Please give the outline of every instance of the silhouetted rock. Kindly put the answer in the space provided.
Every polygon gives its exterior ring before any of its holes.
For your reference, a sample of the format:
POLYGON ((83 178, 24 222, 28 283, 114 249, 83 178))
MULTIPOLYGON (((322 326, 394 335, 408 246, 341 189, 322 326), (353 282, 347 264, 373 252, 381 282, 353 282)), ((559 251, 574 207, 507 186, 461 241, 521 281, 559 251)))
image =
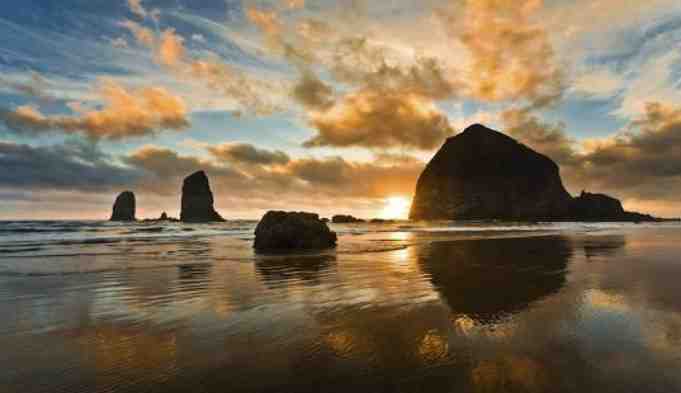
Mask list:
POLYGON ((192 222, 196 223, 207 222, 216 222, 225 221, 213 208, 214 201, 207 176, 204 171, 199 171, 184 179, 182 190, 181 211, 180 220, 184 222, 192 222))
POLYGON ((336 215, 332 217, 332 222, 335 223, 361 223, 366 221, 359 219, 351 215, 336 215))
POLYGON ((129 191, 125 191, 118 195, 113 206, 113 209, 110 221, 135 221, 136 203, 135 196, 133 192, 129 191))
POLYGON ((318 214, 299 212, 268 211, 258 224, 255 230, 255 237, 254 248, 261 251, 276 250, 324 249, 335 247, 337 239, 336 233, 331 231, 325 223, 320 220, 318 214))
POLYGON ((168 217, 166 212, 162 212, 161 216, 160 216, 159 220, 168 220, 168 217))
POLYGON ((635 213, 625 212, 618 200, 605 195, 584 193, 579 198, 572 198, 563 186, 558 167, 551 159, 501 133, 476 124, 453 137, 449 138, 428 164, 419 178, 409 218, 416 220, 453 219, 467 220, 475 219, 528 220, 597 220, 646 221, 655 220, 651 216, 635 213))
POLYGON ((372 219, 368 222, 375 224, 389 224, 397 222, 394 220, 387 219, 373 218, 375 219, 372 219))

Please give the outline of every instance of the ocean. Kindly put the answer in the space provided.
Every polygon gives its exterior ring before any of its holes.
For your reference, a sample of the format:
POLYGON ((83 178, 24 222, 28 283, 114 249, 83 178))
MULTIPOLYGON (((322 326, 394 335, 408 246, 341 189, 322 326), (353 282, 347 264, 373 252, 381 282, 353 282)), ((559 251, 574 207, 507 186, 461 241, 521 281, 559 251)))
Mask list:
POLYGON ((270 255, 257 254, 251 249, 256 221, 233 221, 218 224, 146 223, 113 223, 101 221, 4 221, 0 225, 0 390, 6 392, 418 392, 666 392, 681 391, 681 256, 681 223, 549 223, 445 222, 330 225, 340 236, 337 250, 270 255))

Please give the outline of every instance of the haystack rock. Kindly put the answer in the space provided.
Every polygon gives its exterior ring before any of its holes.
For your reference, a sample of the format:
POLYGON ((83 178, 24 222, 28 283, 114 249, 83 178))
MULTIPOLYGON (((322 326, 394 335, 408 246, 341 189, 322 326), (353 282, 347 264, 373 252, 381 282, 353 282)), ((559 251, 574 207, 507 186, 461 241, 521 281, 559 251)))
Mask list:
POLYGON ((180 220, 184 222, 202 223, 203 222, 217 222, 226 221, 213 209, 214 202, 213 195, 210 188, 209 181, 204 171, 199 171, 184 179, 182 190, 181 211, 180 220))
POLYGON ((410 214, 410 219, 547 219, 565 216, 572 198, 561 183, 558 166, 549 158, 532 150, 501 133, 476 124, 453 137, 449 138, 426 167, 419 179, 410 214))
POLYGON ((520 220, 608 220, 637 221, 654 219, 646 215, 625 212, 618 200, 604 195, 583 193, 579 198, 572 198, 563 185, 557 164, 547 157, 501 133, 478 124, 469 127, 461 133, 448 139, 427 166, 419 178, 409 218, 416 220, 453 219, 466 220, 481 219, 520 220))
POLYGON ((135 221, 136 206, 136 202, 134 193, 130 191, 125 191, 118 195, 113 206, 112 214, 110 221, 135 221))
POLYGON ((324 249, 336 247, 337 235, 321 220, 317 214, 300 212, 268 211, 258 224, 255 231, 254 249, 261 251, 294 250, 305 250, 324 249))

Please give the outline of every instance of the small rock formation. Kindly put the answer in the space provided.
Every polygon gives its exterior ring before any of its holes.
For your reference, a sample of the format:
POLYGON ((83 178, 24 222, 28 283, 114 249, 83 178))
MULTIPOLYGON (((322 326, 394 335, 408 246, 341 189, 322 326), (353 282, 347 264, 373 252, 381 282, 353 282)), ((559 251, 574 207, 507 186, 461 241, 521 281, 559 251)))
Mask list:
POLYGON ((331 231, 325 223, 319 219, 317 214, 301 212, 268 211, 258 224, 255 230, 255 237, 254 248, 259 251, 280 250, 302 250, 323 249, 335 247, 337 240, 337 233, 331 231))
POLYGON ((369 222, 373 224, 391 224, 396 222, 396 220, 387 219, 375 218, 373 220, 372 218, 369 222))
POLYGON ((168 220, 168 216, 166 212, 162 212, 161 216, 160 216, 159 220, 163 221, 168 220))
POLYGON ((118 195, 113 206, 112 214, 110 221, 119 221, 123 222, 128 221, 135 221, 136 203, 135 196, 133 192, 129 191, 125 191, 118 195))
POLYGON ((181 209, 180 220, 184 222, 200 223, 209 222, 218 222, 225 221, 214 209, 213 205, 214 203, 213 195, 210 188, 209 181, 204 171, 198 171, 184 179, 182 190, 181 209))
POLYGON ((573 199, 571 211, 571 216, 581 221, 654 221, 656 220, 653 216, 638 213, 625 211, 620 201, 617 199, 604 194, 598 194, 582 191, 579 197, 573 199))
POLYGON ((366 221, 359 219, 351 215, 336 215, 332 217, 332 222, 335 223, 361 223, 366 221))
POLYGON ((652 221, 654 217, 637 213, 626 212, 618 200, 605 195, 585 193, 574 199, 563 186, 557 164, 547 157, 501 133, 477 124, 469 127, 461 133, 448 139, 425 168, 418 181, 410 215, 411 220, 457 219, 462 220, 481 219, 526 220, 632 221, 652 221))

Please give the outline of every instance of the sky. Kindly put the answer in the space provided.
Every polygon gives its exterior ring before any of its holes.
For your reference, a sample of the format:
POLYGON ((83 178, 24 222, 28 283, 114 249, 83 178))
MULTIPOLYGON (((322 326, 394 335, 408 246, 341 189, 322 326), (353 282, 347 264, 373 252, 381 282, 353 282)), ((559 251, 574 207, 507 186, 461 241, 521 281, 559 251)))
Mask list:
POLYGON ((117 193, 129 189, 136 193, 139 217, 158 217, 162 211, 178 216, 182 178, 203 168, 210 178, 217 210, 226 218, 258 218, 269 209, 314 211, 326 216, 342 213, 364 217, 405 218, 419 173, 444 141, 476 122, 500 130, 557 161, 567 190, 576 195, 582 190, 608 193, 622 200, 625 208, 667 217, 681 217, 681 3, 677 0, 344 0, 4 0, 0 14, 0 180, 0 219, 106 219, 117 193))

